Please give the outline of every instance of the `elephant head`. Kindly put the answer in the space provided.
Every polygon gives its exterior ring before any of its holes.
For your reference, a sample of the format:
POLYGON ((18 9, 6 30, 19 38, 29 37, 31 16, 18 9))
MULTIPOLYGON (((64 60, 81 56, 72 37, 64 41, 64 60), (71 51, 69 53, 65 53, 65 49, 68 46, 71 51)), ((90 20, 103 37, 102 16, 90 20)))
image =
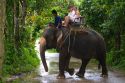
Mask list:
POLYGON ((61 38, 62 34, 61 36, 61 31, 60 31, 55 28, 48 28, 44 30, 43 37, 40 38, 40 54, 43 65, 46 72, 48 71, 48 68, 45 57, 45 51, 48 49, 56 48, 57 46, 57 42, 59 42, 61 38))

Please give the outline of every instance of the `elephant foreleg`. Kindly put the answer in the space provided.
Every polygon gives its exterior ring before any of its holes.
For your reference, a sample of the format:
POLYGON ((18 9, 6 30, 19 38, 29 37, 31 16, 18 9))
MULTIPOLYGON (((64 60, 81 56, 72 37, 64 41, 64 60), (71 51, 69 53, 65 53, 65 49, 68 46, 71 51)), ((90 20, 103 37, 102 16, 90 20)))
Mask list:
POLYGON ((57 77, 58 79, 65 78, 64 71, 66 71, 71 75, 75 74, 74 73, 74 69, 73 68, 69 68, 69 65, 71 56, 70 56, 67 54, 64 55, 64 53, 60 53, 59 60, 59 75, 57 77))
POLYGON ((73 68, 69 68, 69 65, 71 56, 67 55, 66 55, 65 59, 66 57, 65 62, 65 71, 66 71, 72 76, 74 73, 74 69, 73 68))
POLYGON ((65 77, 64 73, 65 69, 65 55, 64 55, 60 53, 59 60, 59 75, 56 77, 59 79, 64 79, 65 77))

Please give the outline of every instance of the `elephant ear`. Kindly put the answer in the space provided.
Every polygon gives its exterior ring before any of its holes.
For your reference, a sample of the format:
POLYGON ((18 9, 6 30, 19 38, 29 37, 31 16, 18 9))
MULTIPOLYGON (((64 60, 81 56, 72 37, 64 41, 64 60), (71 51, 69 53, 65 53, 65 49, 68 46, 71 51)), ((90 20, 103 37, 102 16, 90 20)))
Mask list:
POLYGON ((63 34, 61 30, 59 31, 58 32, 56 36, 57 36, 57 45, 59 45, 62 40, 63 34))

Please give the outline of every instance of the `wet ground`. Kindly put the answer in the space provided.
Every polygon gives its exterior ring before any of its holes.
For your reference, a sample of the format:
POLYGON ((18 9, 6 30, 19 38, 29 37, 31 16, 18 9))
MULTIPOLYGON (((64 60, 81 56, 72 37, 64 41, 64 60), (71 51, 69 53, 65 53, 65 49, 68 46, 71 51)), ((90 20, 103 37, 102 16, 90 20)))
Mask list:
MULTIPOLYGON (((44 70, 42 64, 39 70, 39 76, 40 76, 42 77, 37 77, 33 79, 38 81, 38 79, 40 83, 125 83, 125 75, 119 72, 120 73, 113 71, 109 71, 109 76, 106 78, 104 78, 100 77, 101 71, 102 70, 98 70, 96 63, 96 61, 91 61, 91 62, 87 67, 86 73, 85 74, 85 78, 78 78, 75 74, 72 76, 71 76, 66 72, 65 71, 66 79, 56 79, 56 77, 58 74, 58 54, 51 54, 51 55, 47 57, 47 62, 49 67, 49 71, 48 73, 44 72, 44 70)), ((73 58, 71 60, 70 66, 74 68, 75 68, 75 72, 77 72, 79 67, 80 67, 81 62, 80 61, 80 60, 73 58)))
MULTIPOLYGON (((6 83, 125 83, 125 73, 113 71, 109 71, 109 76, 106 78, 104 78, 100 77, 101 71, 102 70, 98 70, 97 66, 96 61, 93 60, 88 64, 85 75, 85 78, 78 78, 75 74, 72 76, 71 76, 66 72, 65 71, 66 78, 64 79, 56 79, 56 75, 57 76, 59 71, 58 70, 58 55, 59 57, 58 53, 50 53, 46 52, 46 58, 49 69, 49 72, 45 72, 43 67, 42 62, 40 65, 36 70, 35 72, 31 72, 26 74, 23 74, 19 77, 20 76, 16 76, 8 79, 9 81, 6 83), (15 80, 14 78, 19 78, 17 79, 15 80)), ((72 58, 70 62, 70 67, 76 68, 75 69, 75 73, 77 72, 79 68, 81 63, 79 59, 72 58)), ((36 48, 38 51, 38 44, 36 48)), ((39 53, 38 54, 39 56, 39 53)))

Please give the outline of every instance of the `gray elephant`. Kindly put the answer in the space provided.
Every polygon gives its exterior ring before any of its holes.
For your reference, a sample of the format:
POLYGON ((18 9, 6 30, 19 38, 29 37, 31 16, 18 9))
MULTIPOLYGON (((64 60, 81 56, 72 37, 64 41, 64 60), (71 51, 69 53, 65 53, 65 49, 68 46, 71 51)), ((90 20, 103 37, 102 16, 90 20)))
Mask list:
POLYGON ((69 65, 69 64, 71 56, 76 58, 81 59, 82 63, 80 68, 76 75, 80 77, 84 77, 85 69, 87 65, 91 58, 94 58, 98 60, 100 65, 101 65, 102 69, 102 76, 106 76, 108 75, 107 71, 106 62, 106 48, 105 43, 103 38, 100 34, 95 31, 91 29, 77 30, 73 30, 63 29, 59 30, 55 28, 48 28, 44 30, 43 37, 41 37, 40 42, 40 52, 41 58, 46 72, 48 69, 45 58, 45 53, 46 49, 50 49, 54 48, 58 50, 60 54, 59 57, 59 73, 57 77, 58 78, 65 78, 64 70, 65 71, 69 72, 70 75, 72 75, 74 74, 74 70, 72 67, 70 70, 69 65))

